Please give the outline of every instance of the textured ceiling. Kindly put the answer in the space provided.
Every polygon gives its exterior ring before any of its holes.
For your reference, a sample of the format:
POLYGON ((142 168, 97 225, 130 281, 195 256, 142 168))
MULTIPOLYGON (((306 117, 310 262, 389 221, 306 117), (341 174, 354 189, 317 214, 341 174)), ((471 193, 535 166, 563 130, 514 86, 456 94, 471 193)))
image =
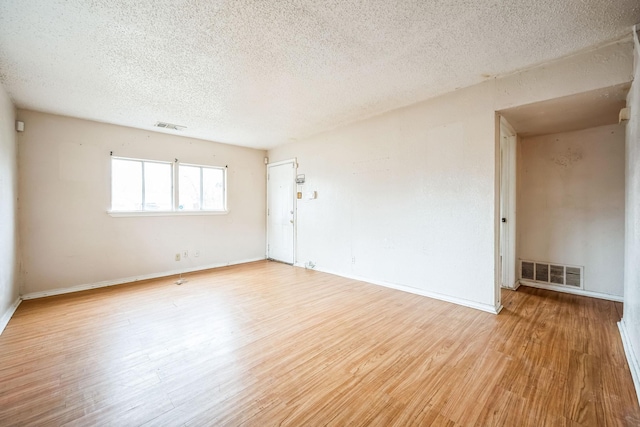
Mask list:
POLYGON ((1 0, 0 5, 0 80, 18 107, 148 129, 158 120, 187 126, 182 135, 259 148, 269 148, 450 91, 625 36, 640 18, 639 0, 431 0, 330 1, 308 0, 271 1, 141 0, 1 0))

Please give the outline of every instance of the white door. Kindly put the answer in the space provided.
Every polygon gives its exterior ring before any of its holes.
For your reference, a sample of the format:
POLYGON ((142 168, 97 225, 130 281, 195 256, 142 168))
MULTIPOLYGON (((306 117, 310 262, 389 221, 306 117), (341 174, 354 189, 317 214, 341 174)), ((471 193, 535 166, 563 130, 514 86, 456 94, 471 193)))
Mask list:
POLYGON ((295 189, 295 159, 267 165, 267 258, 294 265, 294 255, 295 189))
POLYGON ((500 129, 500 170, 501 174, 500 209, 501 220, 500 235, 500 270, 501 275, 500 282, 501 287, 514 289, 516 282, 516 179, 516 134, 502 117, 500 129))

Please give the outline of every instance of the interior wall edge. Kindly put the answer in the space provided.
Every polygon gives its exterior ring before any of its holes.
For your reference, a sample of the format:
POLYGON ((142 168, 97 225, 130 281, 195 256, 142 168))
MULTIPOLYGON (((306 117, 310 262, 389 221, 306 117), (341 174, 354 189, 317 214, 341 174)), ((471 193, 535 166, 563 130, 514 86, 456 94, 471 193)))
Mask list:
POLYGON ((22 280, 20 269, 21 261, 21 240, 18 228, 19 224, 18 202, 18 140, 15 125, 18 110, 0 82, 0 317, 0 334, 4 328, 15 310, 16 305, 22 280))
POLYGON ((494 167, 494 218, 493 222, 494 232, 494 292, 493 299, 496 309, 501 306, 501 295, 502 269, 500 253, 501 253, 501 210, 502 188, 501 176, 502 174, 501 148, 501 128, 502 116, 495 110, 494 115, 494 163, 497 167, 494 167))
POLYGON ((640 364, 637 355, 640 350, 640 272, 637 267, 637 261, 640 257, 640 211, 639 207, 640 192, 640 115, 638 111, 640 107, 640 39, 637 31, 639 26, 635 25, 633 33, 634 45, 634 79, 627 97, 627 106, 630 110, 630 119, 626 124, 626 141, 625 190, 626 194, 625 215, 624 289, 624 308, 623 317, 619 324, 620 332, 624 346, 626 358, 633 377, 636 394, 640 403, 640 364))
POLYGON ((624 318, 618 322, 618 326, 626 358, 629 366, 635 389, 639 405, 640 403, 640 363, 635 354, 630 338, 624 318))
POLYGON ((12 317, 15 312, 22 301, 23 300, 19 297, 11 304, 7 310, 0 319, 0 336, 4 331, 5 329, 12 317))

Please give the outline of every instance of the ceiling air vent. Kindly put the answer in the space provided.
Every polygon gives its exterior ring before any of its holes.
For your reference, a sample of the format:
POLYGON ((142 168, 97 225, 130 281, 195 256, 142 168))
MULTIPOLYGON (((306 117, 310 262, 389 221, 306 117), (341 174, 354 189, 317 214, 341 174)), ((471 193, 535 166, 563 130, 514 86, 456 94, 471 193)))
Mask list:
POLYGON ((153 126, 157 127, 172 130, 180 131, 186 129, 186 126, 184 126, 163 122, 158 122, 153 126))

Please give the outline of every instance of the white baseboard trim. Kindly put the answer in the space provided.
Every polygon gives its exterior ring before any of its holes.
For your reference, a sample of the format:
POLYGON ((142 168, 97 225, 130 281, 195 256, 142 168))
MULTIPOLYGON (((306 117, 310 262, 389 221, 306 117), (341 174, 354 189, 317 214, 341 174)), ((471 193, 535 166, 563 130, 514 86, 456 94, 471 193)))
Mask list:
POLYGON ((86 290, 112 286, 144 280, 152 279, 189 273, 199 271, 218 268, 264 260, 264 257, 241 260, 231 262, 205 265, 191 268, 175 270, 123 278, 86 284, 78 285, 70 287, 44 291, 28 293, 21 296, 22 300, 34 299, 86 290))
POLYGON ((17 298, 11 305, 3 315, 0 319, 0 336, 4 330, 5 329, 20 303, 22 302, 21 298, 17 298))
POLYGON ((607 300, 619 302, 623 302, 623 297, 615 295, 601 293, 597 292, 589 291, 582 289, 573 289, 562 286, 553 285, 547 284, 543 284, 526 280, 520 279, 520 284, 524 286, 537 288, 578 295, 607 300))
POLYGON ((636 396, 640 405, 640 363, 637 358, 630 340, 624 319, 618 322, 618 325, 626 357, 631 373, 634 385, 636 392, 636 396))
MULTIPOLYGON (((383 281, 373 280, 368 278, 352 275, 348 275, 321 268, 314 268, 314 270, 350 279, 364 282, 414 294, 431 298, 479 310, 493 314, 498 314, 501 310, 503 306, 495 307, 488 304, 484 304, 455 297, 428 291, 408 286, 383 281)), ((302 268, 306 267, 298 263, 294 264, 294 266, 302 268)))
POLYGON ((520 287, 520 281, 516 281, 513 286, 514 287, 509 287, 501 286, 501 290, 502 289, 508 290, 515 291, 520 287))

